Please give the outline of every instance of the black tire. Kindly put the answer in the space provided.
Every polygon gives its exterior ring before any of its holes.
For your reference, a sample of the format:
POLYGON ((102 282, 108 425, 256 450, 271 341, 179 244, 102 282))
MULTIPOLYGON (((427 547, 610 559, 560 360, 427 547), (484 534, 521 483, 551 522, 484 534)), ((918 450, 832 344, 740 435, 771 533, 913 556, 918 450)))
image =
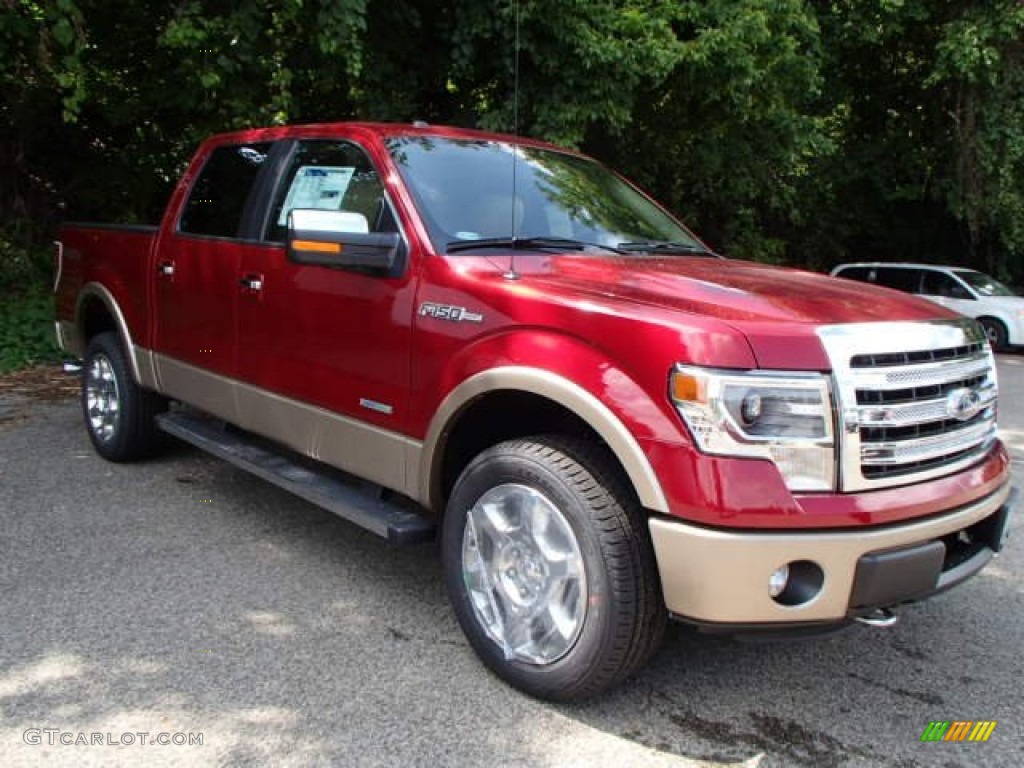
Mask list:
MULTIPOLYGON (((602 448, 586 441, 560 436, 544 436, 501 443, 481 453, 465 468, 451 495, 444 520, 442 545, 447 588, 457 617, 472 647, 490 670, 515 687, 538 698, 563 701, 584 699, 618 684, 645 664, 661 644, 667 616, 645 515, 633 492, 602 448), (507 648, 493 638, 474 608, 469 583, 472 579, 463 558, 467 521, 474 504, 492 489, 507 488, 510 484, 535 490, 551 501, 571 530, 581 556, 586 585, 579 633, 560 657, 540 664, 509 657, 507 648)), ((492 600, 489 605, 494 610, 499 603, 492 600)))
POLYGON ((95 450, 106 459, 115 462, 129 462, 149 457, 158 452, 164 443, 162 434, 157 428, 154 417, 167 409, 167 400, 161 396, 143 388, 134 379, 127 358, 118 336, 112 332, 104 332, 93 337, 87 345, 82 373, 81 404, 86 428, 95 450), (101 406, 107 403, 111 394, 116 398, 117 408, 115 412, 101 406), (109 377, 101 381, 96 374, 100 372, 109 377), (96 421, 105 411, 107 418, 96 421), (99 399, 95 396, 98 391, 103 393, 99 399), (90 387, 93 395, 90 406, 90 387))
POLYGON ((977 319, 985 332, 993 351, 1002 352, 1008 350, 1008 332, 1006 327, 999 319, 985 317, 977 319))

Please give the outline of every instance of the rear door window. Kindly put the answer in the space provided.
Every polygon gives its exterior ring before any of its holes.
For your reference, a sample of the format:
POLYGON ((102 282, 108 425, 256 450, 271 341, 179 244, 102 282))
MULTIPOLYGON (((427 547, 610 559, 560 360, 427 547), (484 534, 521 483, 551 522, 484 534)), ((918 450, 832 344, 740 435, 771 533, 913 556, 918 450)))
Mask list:
POLYGON ((271 143, 253 143, 244 145, 223 146, 213 150, 196 180, 185 203, 179 222, 179 231, 187 234, 233 238, 238 237, 243 215, 260 170, 265 162, 271 147, 271 143))

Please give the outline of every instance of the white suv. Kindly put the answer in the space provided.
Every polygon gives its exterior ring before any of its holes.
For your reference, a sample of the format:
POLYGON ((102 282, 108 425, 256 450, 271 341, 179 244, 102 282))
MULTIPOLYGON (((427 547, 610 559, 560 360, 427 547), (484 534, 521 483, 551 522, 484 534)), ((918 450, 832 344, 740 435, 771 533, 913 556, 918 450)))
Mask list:
POLYGON ((1017 296, 1006 286, 986 274, 969 269, 922 264, 870 262, 839 265, 831 271, 831 275, 879 285, 915 294, 975 319, 983 326, 993 349, 1004 350, 1011 346, 1024 344, 1024 297, 1017 296))

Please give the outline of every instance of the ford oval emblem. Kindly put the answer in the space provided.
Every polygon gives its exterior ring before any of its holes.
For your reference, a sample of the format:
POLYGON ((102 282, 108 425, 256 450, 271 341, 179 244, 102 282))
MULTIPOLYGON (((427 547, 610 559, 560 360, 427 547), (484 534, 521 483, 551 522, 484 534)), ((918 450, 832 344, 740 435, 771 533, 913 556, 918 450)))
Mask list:
POLYGON ((957 388, 948 393, 946 399, 946 411, 948 417, 961 421, 969 420, 981 410, 981 398, 975 390, 968 388, 957 388))

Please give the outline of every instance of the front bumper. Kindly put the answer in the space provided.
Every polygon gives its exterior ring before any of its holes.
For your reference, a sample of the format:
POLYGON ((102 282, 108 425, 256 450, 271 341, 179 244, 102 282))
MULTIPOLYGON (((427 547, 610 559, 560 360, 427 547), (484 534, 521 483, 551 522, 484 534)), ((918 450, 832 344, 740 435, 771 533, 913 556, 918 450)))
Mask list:
POLYGON ((914 522, 859 529, 788 532, 749 532, 708 528, 661 518, 651 518, 649 524, 668 610, 681 619, 705 625, 748 627, 759 625, 770 627, 841 622, 879 608, 919 599, 955 586, 981 570, 1001 547, 1018 493, 1007 483, 986 497, 952 511, 914 522), (768 591, 769 576, 783 564, 791 564, 791 580, 798 588, 783 593, 784 599, 773 598, 768 591))

